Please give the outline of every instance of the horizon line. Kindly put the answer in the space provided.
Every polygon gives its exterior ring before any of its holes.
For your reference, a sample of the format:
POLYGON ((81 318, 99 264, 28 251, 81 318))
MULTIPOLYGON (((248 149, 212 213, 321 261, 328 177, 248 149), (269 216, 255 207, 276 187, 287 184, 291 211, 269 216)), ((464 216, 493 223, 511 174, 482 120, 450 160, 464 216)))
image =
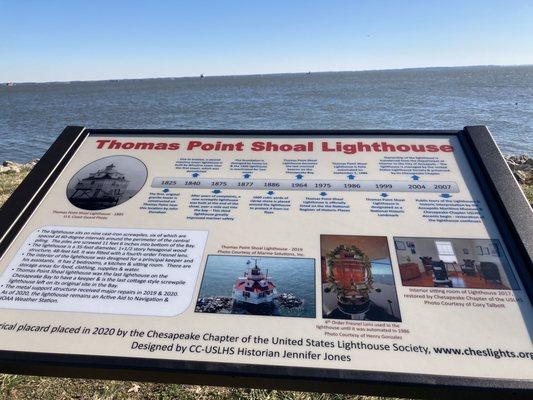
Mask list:
POLYGON ((140 80, 163 79, 179 79, 202 78, 235 77, 279 75, 302 74, 344 73, 345 72, 367 72, 390 71, 415 70, 444 69, 469 68, 492 67, 522 67, 533 66, 533 64, 474 64, 472 65, 434 66, 403 67, 397 68, 375 68, 352 70, 333 70, 311 71, 274 72, 258 73, 228 74, 214 75, 208 75, 201 73, 197 75, 171 76, 158 76, 131 78, 115 78, 97 79, 53 81, 7 81, 1 83, 4 85, 11 84, 18 85, 41 84, 81 83, 99 82, 140 80))

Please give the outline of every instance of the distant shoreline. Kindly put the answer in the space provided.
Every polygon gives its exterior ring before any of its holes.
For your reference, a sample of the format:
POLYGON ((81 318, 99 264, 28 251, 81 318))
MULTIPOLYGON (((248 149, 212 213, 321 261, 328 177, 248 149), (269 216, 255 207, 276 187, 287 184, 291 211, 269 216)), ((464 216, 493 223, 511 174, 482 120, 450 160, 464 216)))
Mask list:
POLYGON ((176 76, 147 77, 129 78, 119 78, 97 79, 78 80, 50 81, 35 82, 29 81, 20 82, 12 81, 7 81, 0 83, 1 86, 7 87, 8 83, 14 85, 11 87, 29 85, 55 84, 88 83, 130 81, 155 80, 195 79, 200 78, 216 78, 270 76, 293 75, 323 74, 338 73, 354 73, 377 72, 412 71, 434 71, 468 69, 497 68, 509 68, 532 67, 533 64, 511 64, 507 65, 495 64, 488 64, 486 65, 441 66, 425 67, 413 67, 393 68, 371 69, 351 70, 309 71, 293 72, 263 73, 212 75, 200 73, 198 75, 176 76))

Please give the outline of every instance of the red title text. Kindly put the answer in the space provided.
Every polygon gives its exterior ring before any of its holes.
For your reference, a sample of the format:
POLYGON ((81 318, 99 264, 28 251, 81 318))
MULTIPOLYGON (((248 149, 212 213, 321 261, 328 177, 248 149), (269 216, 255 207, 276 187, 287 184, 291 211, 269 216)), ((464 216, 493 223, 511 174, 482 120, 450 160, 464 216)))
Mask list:
MULTIPOLYGON (((453 152, 453 146, 445 144, 392 144, 385 141, 378 141, 370 143, 360 141, 349 143, 338 141, 333 142, 323 141, 318 144, 314 142, 294 143, 280 143, 269 141, 255 141, 250 144, 249 150, 255 152, 312 152, 316 151, 329 152, 340 152, 346 154, 354 154, 364 152, 453 152)), ((210 141, 192 140, 184 144, 176 142, 140 142, 122 141, 106 139, 100 139, 96 141, 98 149, 121 150, 150 150, 173 151, 179 150, 194 151, 217 152, 241 152, 247 150, 245 145, 242 141, 229 143, 222 141, 210 141)))

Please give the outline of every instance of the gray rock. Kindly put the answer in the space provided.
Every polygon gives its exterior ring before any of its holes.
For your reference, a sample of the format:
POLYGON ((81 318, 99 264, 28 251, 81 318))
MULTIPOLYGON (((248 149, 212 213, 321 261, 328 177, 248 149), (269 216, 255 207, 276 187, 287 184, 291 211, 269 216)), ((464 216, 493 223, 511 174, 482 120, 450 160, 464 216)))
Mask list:
POLYGON ((279 294, 276 300, 280 305, 280 306, 288 309, 301 307, 303 303, 303 300, 294 295, 290 293, 282 293, 280 294, 279 294))
POLYGON ((233 299, 229 297, 214 296, 199 298, 196 305, 195 312, 216 313, 230 310, 233 303, 233 299))
POLYGON ((39 159, 37 158, 36 158, 25 164, 22 166, 31 168, 33 167, 38 163, 39 159))
POLYGON ((504 157, 508 165, 519 184, 529 185, 533 184, 533 159, 526 155, 509 155, 504 157))
POLYGON ((16 164, 9 164, 5 165, 5 163, 1 166, 0 167, 0 173, 6 174, 9 173, 20 173, 20 166, 16 164))
POLYGON ((523 185, 527 183, 528 179, 526 172, 518 170, 514 170, 513 174, 515 178, 518 182, 519 183, 523 185))
POLYGON ((22 168, 29 169, 33 168, 37 163, 40 159, 34 159, 29 162, 24 164, 18 163, 8 160, 3 161, 1 165, 0 166, 0 173, 20 173, 22 168))

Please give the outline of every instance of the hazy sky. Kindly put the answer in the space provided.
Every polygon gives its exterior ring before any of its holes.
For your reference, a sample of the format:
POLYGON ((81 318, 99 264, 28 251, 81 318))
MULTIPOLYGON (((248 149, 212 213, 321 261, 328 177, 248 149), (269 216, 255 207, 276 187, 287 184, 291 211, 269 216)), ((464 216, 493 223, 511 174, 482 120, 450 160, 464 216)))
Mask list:
POLYGON ((382 0, 301 0, 182 1, 46 0, 0 0, 0 81, 52 81, 150 77, 213 75, 372 69, 412 67, 492 64, 533 64, 533 0, 382 0))

